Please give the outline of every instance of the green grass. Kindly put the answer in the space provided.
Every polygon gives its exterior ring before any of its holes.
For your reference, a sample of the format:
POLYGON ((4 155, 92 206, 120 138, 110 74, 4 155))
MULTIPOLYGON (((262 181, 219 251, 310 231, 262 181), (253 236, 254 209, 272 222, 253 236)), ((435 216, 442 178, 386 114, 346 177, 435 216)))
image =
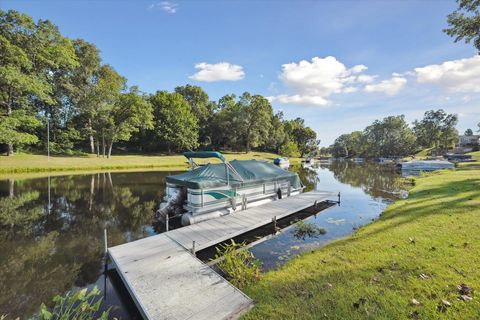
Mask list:
MULTIPOLYGON (((377 221, 360 229, 351 236, 334 242, 322 248, 292 260, 283 267, 265 274, 261 281, 248 287, 245 292, 257 302, 255 308, 245 315, 245 319, 480 319, 480 171, 477 163, 461 165, 459 169, 432 173, 416 179, 416 186, 411 190, 409 198, 397 201, 386 210, 377 221), (457 285, 466 284, 473 288, 472 301, 462 301, 457 285), (437 311, 443 299, 452 304, 443 311, 437 311), (420 303, 415 306, 413 299, 420 303), (423 280, 421 274, 427 275, 423 280)), ((473 154, 478 161, 480 157, 479 152, 473 154)))
MULTIPOLYGON (((0 156, 0 174, 32 173, 45 172, 68 171, 116 170, 131 169, 146 169, 169 170, 183 170, 188 167, 184 157, 180 155, 125 155, 113 156, 109 159, 105 158, 99 158, 95 156, 58 156, 50 157, 49 161, 47 157, 43 155, 21 154, 17 154, 12 157, 0 156)), ((272 160, 278 156, 272 153, 260 152, 241 153, 225 152, 224 154, 228 160, 239 159, 239 160, 252 159, 257 159, 272 160)), ((299 159, 291 159, 293 163, 299 159)), ((214 162, 216 160, 209 159, 208 161, 214 162)))

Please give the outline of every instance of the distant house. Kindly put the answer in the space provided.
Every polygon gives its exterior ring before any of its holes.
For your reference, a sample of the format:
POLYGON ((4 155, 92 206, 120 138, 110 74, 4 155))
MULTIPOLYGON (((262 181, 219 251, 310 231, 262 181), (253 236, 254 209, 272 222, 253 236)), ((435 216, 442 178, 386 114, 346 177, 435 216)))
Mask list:
POLYGON ((473 146, 480 145, 480 135, 473 135, 469 136, 463 135, 459 135, 459 146, 473 146))

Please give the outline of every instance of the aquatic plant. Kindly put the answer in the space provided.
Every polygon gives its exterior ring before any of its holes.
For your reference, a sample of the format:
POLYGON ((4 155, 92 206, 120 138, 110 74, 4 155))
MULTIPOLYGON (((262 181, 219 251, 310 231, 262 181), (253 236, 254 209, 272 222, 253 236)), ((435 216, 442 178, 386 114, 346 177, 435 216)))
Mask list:
POLYGON ((245 243, 237 243, 232 239, 230 244, 226 244, 216 247, 216 254, 214 260, 221 260, 217 265, 225 274, 229 281, 234 285, 240 289, 242 289, 248 285, 260 280, 261 270, 261 264, 259 260, 254 257, 253 253, 248 251, 245 243))
POLYGON ((304 240, 308 237, 316 237, 319 235, 323 235, 327 233, 327 232, 324 228, 320 228, 315 225, 314 223, 306 222, 302 220, 295 222, 295 228, 293 232, 294 237, 298 239, 304 240))
POLYGON ((95 286, 90 292, 85 288, 74 293, 69 292, 64 296, 55 296, 53 299, 54 307, 49 309, 45 304, 41 305, 39 313, 35 315, 32 319, 39 320, 67 320, 71 319, 82 320, 92 319, 105 320, 109 319, 110 308, 103 312, 97 317, 103 298, 99 296, 101 291, 95 286))

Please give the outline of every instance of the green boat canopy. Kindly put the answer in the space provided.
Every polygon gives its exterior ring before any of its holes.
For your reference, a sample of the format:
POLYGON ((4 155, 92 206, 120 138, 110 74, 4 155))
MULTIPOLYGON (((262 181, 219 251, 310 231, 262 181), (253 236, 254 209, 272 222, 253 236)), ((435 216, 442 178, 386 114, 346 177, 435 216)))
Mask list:
POLYGON ((221 160, 223 162, 225 162, 225 158, 224 157, 220 152, 212 151, 198 151, 194 152, 193 151, 189 152, 185 152, 184 155, 184 156, 189 159, 194 158, 217 158, 221 160))
MULTIPOLYGON (((284 170, 271 163, 262 161, 252 160, 233 160, 230 163, 243 179, 243 183, 231 170, 228 170, 229 176, 228 181, 232 187, 240 187, 282 180, 290 181, 292 188, 301 188, 301 182, 299 176, 295 173, 284 170)), ((166 177, 168 183, 179 185, 193 189, 198 189, 218 187, 227 185, 226 172, 226 164, 207 164, 207 165, 176 175, 166 177)))

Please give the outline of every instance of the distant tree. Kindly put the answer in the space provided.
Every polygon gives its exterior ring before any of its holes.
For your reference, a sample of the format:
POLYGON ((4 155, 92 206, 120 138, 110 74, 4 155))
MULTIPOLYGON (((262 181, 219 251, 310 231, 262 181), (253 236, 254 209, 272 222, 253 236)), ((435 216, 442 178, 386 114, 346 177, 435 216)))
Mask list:
POLYGON ((278 152, 280 155, 288 157, 298 157, 300 156, 300 152, 296 143, 292 141, 289 141, 281 147, 278 152))
POLYGON ((99 79, 101 63, 99 52, 96 46, 81 39, 73 40, 73 44, 79 64, 72 72, 71 81, 73 84, 70 96, 71 103, 76 109, 80 129, 88 140, 91 154, 95 154, 95 146, 93 124, 93 119, 95 115, 98 101, 98 97, 96 97, 97 89, 96 85, 99 79))
POLYGON ((102 150, 101 154, 105 157, 107 154, 107 148, 109 131, 115 124, 114 118, 116 109, 122 92, 126 89, 126 79, 120 75, 109 65, 105 65, 100 68, 92 97, 91 95, 92 103, 96 106, 92 114, 92 129, 96 137, 97 153, 98 157, 100 154, 100 145, 102 150))
POLYGON ((448 20, 449 28, 444 29, 444 32, 450 36, 455 38, 454 41, 457 42, 463 40, 467 43, 473 42, 473 44, 480 53, 480 0, 456 0, 459 6, 455 11, 448 15, 448 20))
POLYGON ((266 141, 271 125, 272 107, 267 99, 259 95, 251 95, 246 91, 240 98, 238 102, 241 120, 241 130, 244 141, 245 148, 245 152, 249 152, 252 147, 257 147, 263 145, 266 141))
POLYGON ((422 147, 427 148, 442 149, 440 148, 448 149, 457 139, 458 132, 455 128, 458 122, 458 116, 454 114, 448 114, 442 109, 437 110, 432 110, 425 112, 424 117, 421 121, 415 120, 413 124, 414 126, 413 130, 414 130, 418 142, 422 147))
POLYGON ((284 145, 287 138, 284 128, 283 112, 279 112, 272 115, 271 119, 271 123, 270 130, 267 137, 266 142, 266 148, 279 154, 279 149, 284 145))
POLYGON ((387 117, 382 120, 377 120, 371 125, 366 128, 363 133, 365 141, 366 155, 372 157, 380 157, 403 156, 411 154, 416 150, 416 139, 415 135, 406 122, 403 115, 391 116, 387 117))
POLYGON ((291 140, 295 142, 299 149, 301 156, 303 157, 312 153, 316 153, 318 150, 318 146, 320 142, 316 139, 317 137, 315 131, 309 127, 305 126, 304 118, 298 118, 289 121, 285 121, 284 126, 284 130, 287 136, 287 140, 291 140))
POLYGON ((33 143, 37 141, 31 134, 22 134, 23 129, 32 129, 29 125, 35 123, 34 118, 37 114, 32 100, 47 104, 55 103, 52 94, 52 80, 58 67, 64 64, 75 63, 71 54, 71 43, 66 39, 60 36, 57 29, 47 21, 40 20, 37 24, 28 16, 12 10, 5 12, 0 9, 0 113, 4 120, 1 125, 4 132, 9 132, 16 137, 8 140, 8 155, 13 155, 14 144, 33 143), (7 120, 6 116, 16 118, 7 120))
POLYGON ((466 136, 472 136, 473 134, 473 133, 472 129, 467 129, 464 134, 466 136))
POLYGON ((216 104, 211 102, 208 95, 201 87, 188 84, 184 86, 180 86, 176 87, 174 91, 179 94, 187 101, 191 108, 194 115, 196 116, 199 127, 199 137, 200 141, 204 144, 208 144, 208 140, 210 139, 208 130, 209 128, 209 124, 212 119, 214 109, 216 108, 216 104))
POLYGON ((149 129, 153 128, 153 123, 152 106, 139 92, 137 87, 132 87, 129 92, 120 94, 116 102, 109 108, 105 123, 105 139, 108 146, 108 152, 107 157, 111 157, 112 147, 115 142, 122 141, 128 141, 131 137, 132 133, 137 132, 141 129, 149 129))
POLYGON ((186 149, 195 149, 198 145, 198 125, 197 120, 189 105, 179 93, 169 93, 166 91, 157 91, 155 95, 150 96, 149 101, 153 105, 154 123, 153 131, 156 138, 166 145, 169 153, 173 150, 178 151, 186 149))

